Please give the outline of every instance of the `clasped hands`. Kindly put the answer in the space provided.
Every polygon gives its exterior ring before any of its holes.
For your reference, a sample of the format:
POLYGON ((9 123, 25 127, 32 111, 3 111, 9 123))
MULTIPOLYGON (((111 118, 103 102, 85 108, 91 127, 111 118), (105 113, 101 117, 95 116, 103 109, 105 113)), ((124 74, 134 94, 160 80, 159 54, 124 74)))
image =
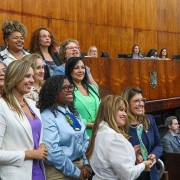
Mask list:
MULTIPOLYGON (((143 162, 143 158, 141 154, 141 152, 140 145, 136 145, 135 147, 134 145, 134 149, 136 154, 136 164, 142 163, 143 162)), ((154 166, 154 165, 156 162, 156 158, 155 154, 149 154, 148 156, 148 160, 146 160, 152 162, 149 164, 149 168, 145 169, 145 170, 149 171, 152 166, 154 166)))
POLYGON ((92 171, 91 167, 87 164, 88 165, 84 165, 81 169, 81 172, 80 177, 82 180, 86 180, 87 178, 91 177, 92 173, 92 171))

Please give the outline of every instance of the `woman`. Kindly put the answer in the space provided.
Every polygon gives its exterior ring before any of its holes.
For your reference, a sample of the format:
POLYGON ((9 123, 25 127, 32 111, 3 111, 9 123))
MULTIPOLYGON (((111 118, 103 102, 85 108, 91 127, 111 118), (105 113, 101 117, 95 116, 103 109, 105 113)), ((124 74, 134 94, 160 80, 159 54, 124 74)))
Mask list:
POLYGON ((33 33, 30 42, 30 52, 35 53, 37 53, 41 55, 45 61, 46 66, 45 67, 45 76, 44 78, 45 80, 52 76, 54 69, 58 66, 62 64, 58 56, 58 54, 56 51, 55 53, 57 44, 55 38, 53 34, 49 29, 45 28, 37 28, 33 33))
POLYGON ((141 89, 137 87, 130 86, 122 91, 121 96, 125 99, 126 99, 129 104, 129 108, 127 108, 127 114, 129 126, 129 134, 131 137, 129 140, 133 146, 137 145, 144 146, 141 149, 144 160, 149 159, 153 162, 153 167, 152 167, 150 172, 143 172, 138 179, 139 180, 158 180, 159 178, 158 172, 155 164, 162 153, 163 147, 162 149, 162 145, 158 131, 154 118, 152 115, 144 115, 145 98, 143 98, 141 89), (140 135, 140 131, 142 132, 140 135), (143 144, 141 143, 139 142, 143 142, 143 144))
POLYGON ((170 60, 168 57, 168 53, 166 48, 162 48, 164 49, 161 49, 159 56, 159 59, 162 60, 170 60))
POLYGON ((146 57, 157 57, 158 53, 156 49, 150 49, 146 57))
POLYGON ((117 179, 126 180, 132 180, 137 178, 144 169, 148 171, 151 167, 151 161, 144 161, 136 166, 135 164, 136 158, 134 149, 128 141, 129 136, 125 132, 123 126, 125 125, 126 113, 127 102, 121 97, 112 95, 107 95, 102 101, 99 107, 98 114, 95 121, 94 125, 92 138, 88 147, 87 153, 86 153, 89 160, 92 168, 95 173, 93 180, 99 180, 108 179, 119 180, 117 179))
MULTIPOLYGON (((0 61, 0 96, 1 98, 2 89, 4 85, 4 79, 6 68, 6 64, 1 60, 0 61)), ((1 56, 0 58, 1 59, 1 56)))
POLYGON ((132 48, 132 59, 142 59, 143 57, 140 52, 140 48, 139 45, 135 44, 132 48))
POLYGON ((11 63, 6 70, 4 88, 3 86, 2 96, 0 99, 0 158, 0 179, 7 180, 45 180, 44 172, 43 167, 42 160, 44 160, 47 155, 47 150, 42 142, 41 117, 39 111, 35 106, 35 102, 31 100, 24 97, 24 94, 29 93, 32 85, 34 81, 33 78, 33 70, 30 63, 26 61, 19 60, 11 63))
POLYGON ((72 104, 73 100, 73 85, 69 83, 68 78, 62 75, 58 75, 49 78, 42 87, 39 98, 38 106, 41 112, 43 123, 43 141, 46 145, 48 150, 48 155, 45 161, 46 176, 47 180, 55 180, 64 179, 68 180, 75 179, 85 179, 91 175, 91 169, 88 164, 85 154, 88 144, 88 137, 85 131, 85 127, 78 113, 72 104))
POLYGON ((30 62, 34 72, 34 82, 32 88, 31 86, 31 91, 27 94, 25 95, 26 97, 31 99, 37 102, 39 98, 39 93, 41 89, 43 83, 44 77, 44 65, 43 58, 38 54, 35 53, 30 55, 25 56, 22 60, 26 60, 30 62))
MULTIPOLYGON (((62 59, 63 64, 60 66, 59 66, 54 70, 53 75, 65 75, 65 70, 66 62, 67 62, 69 58, 74 57, 80 57, 80 47, 78 41, 73 39, 68 39, 64 41, 60 44, 60 54, 59 54, 61 61, 62 59)), ((96 82, 94 80, 91 74, 90 69, 90 68, 86 66, 87 71, 89 80, 90 83, 94 85, 98 88, 98 86, 96 82)))
POLYGON ((65 71, 66 76, 68 77, 71 83, 75 86, 74 91, 74 103, 75 107, 78 111, 81 116, 86 127, 86 131, 89 137, 91 137, 92 133, 92 129, 100 101, 99 97, 98 90, 94 85, 88 83, 88 78, 84 62, 82 60, 80 57, 72 57, 67 61, 65 71))
POLYGON ((91 46, 88 51, 88 56, 93 57, 98 57, 98 53, 97 48, 96 46, 91 46))
POLYGON ((3 39, 5 43, 6 47, 5 50, 1 51, 0 54, 3 58, 4 63, 8 66, 11 62, 15 60, 19 60, 23 58, 25 55, 30 54, 23 50, 24 44, 24 39, 27 35, 27 30, 25 26, 21 23, 17 21, 7 20, 7 22, 6 20, 2 26, 3 35, 3 39))

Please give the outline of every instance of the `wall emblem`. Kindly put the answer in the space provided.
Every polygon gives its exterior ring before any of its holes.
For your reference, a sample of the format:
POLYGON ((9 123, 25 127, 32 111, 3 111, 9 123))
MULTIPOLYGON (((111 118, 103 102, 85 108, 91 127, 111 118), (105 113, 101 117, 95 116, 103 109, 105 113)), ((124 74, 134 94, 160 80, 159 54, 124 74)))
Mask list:
POLYGON ((150 85, 153 89, 154 88, 158 85, 157 78, 157 72, 150 72, 150 85))

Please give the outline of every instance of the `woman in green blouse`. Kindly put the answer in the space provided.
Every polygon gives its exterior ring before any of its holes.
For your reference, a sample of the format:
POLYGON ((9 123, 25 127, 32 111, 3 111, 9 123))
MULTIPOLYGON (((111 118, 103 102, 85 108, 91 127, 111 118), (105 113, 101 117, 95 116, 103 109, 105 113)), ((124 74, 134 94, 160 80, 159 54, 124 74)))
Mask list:
POLYGON ((98 89, 93 85, 88 83, 88 78, 85 65, 81 58, 79 57, 72 57, 67 61, 65 69, 65 73, 66 75, 69 79, 72 84, 74 84, 74 105, 77 110, 81 116, 86 127, 86 131, 89 137, 91 137, 92 133, 92 127, 93 127, 97 112, 100 102, 99 94, 98 93, 98 89))

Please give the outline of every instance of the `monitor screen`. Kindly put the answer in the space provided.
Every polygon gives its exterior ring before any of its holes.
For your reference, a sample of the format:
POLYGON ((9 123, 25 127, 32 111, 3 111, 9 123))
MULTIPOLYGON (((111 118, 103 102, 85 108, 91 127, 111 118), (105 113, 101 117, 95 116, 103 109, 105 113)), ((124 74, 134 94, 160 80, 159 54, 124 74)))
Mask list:
POLYGON ((118 54, 118 58, 132 58, 132 55, 130 54, 118 54))

